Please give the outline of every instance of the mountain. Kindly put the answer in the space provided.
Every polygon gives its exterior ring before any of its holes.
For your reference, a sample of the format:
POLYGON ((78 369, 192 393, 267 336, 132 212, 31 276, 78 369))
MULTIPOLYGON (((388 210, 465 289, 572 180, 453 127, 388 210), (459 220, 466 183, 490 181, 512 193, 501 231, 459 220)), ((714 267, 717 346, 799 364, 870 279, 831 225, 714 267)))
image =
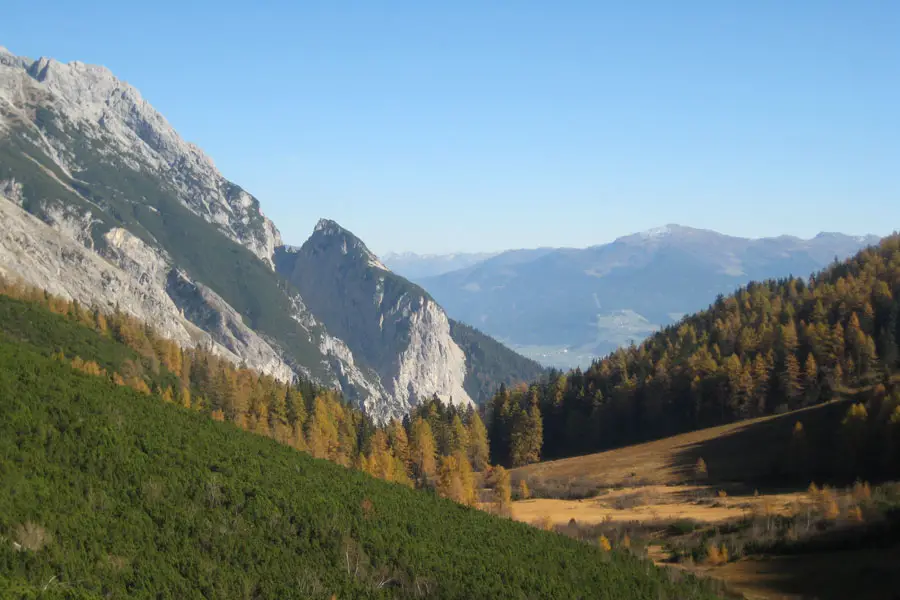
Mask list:
POLYGON ((382 257, 384 264, 393 271, 408 279, 415 280, 419 278, 440 275, 452 271, 462 269, 497 255, 498 252, 438 254, 419 254, 408 252, 401 253, 388 253, 382 257))
POLYGON ((333 221, 324 219, 319 221, 312 235, 300 248, 280 247, 275 254, 276 269, 299 291, 310 309, 333 334, 345 341, 359 361, 373 369, 385 387, 386 396, 393 401, 392 414, 403 414, 421 398, 436 395, 443 400, 463 405, 485 400, 493 390, 484 388, 478 376, 503 361, 509 366, 491 377, 493 383, 523 381, 541 374, 541 366, 519 356, 475 331, 453 323, 434 299, 418 286, 392 272, 354 235, 333 221))
POLYGON ((0 295, 0 518, 0 598, 95 600, 102 598, 461 598, 532 598, 713 599, 712 586, 689 576, 675 577, 626 551, 603 552, 595 546, 502 518, 319 459, 169 401, 165 395, 117 384, 102 369, 130 371, 164 384, 174 376, 166 367, 139 355, 108 332, 97 331, 79 321, 92 316, 80 308, 49 303, 50 308, 0 295))
MULTIPOLYGON (((855 400, 840 409, 829 409, 828 431, 796 432, 799 437, 821 439, 828 450, 803 462, 820 464, 817 476, 842 479, 897 477, 900 464, 900 349, 900 235, 894 235, 806 279, 790 278, 752 283, 727 296, 720 296, 705 310, 690 315, 656 333, 637 346, 620 349, 583 371, 577 370, 536 382, 532 390, 497 393, 492 401, 491 414, 505 416, 489 424, 493 459, 511 463, 510 431, 519 415, 536 403, 542 416, 543 457, 554 458, 583 454, 731 422, 825 404, 842 398, 855 400)), ((779 475, 787 475, 787 454, 779 475)), ((787 443, 791 438, 772 439, 773 444, 787 443)))
POLYGON ((682 315, 701 309, 719 294, 728 294, 748 281, 792 275, 806 275, 825 266, 836 257, 844 257, 878 240, 873 236, 856 237, 826 232, 808 240, 788 236, 760 239, 746 239, 675 225, 668 226, 620 238, 611 243, 582 249, 545 249, 507 252, 461 270, 416 280, 444 306, 452 317, 473 324, 522 353, 548 365, 562 367, 587 366, 592 360, 632 341, 637 342, 659 328, 677 321, 682 315))
MULTIPOLYGON (((259 200, 224 177, 200 149, 182 139, 169 123, 133 88, 102 67, 42 58, 34 61, 0 50, 0 211, 7 225, 0 230, 0 272, 86 305, 117 309, 158 327, 185 347, 201 345, 218 355, 288 382, 298 376, 341 389, 345 396, 383 418, 402 415, 409 397, 437 394, 463 399, 457 380, 474 380, 479 365, 463 365, 458 352, 447 359, 455 362, 453 374, 442 374, 425 359, 403 363, 407 369, 398 381, 382 381, 375 367, 398 357, 375 357, 372 345, 354 336, 355 349, 330 331, 297 290, 275 271, 275 254, 282 244, 278 229, 261 211, 259 200)), ((480 368, 497 376, 490 386, 534 372, 506 373, 480 368)), ((403 347, 399 341, 390 340, 392 350, 403 347)), ((328 320, 335 324, 335 315, 328 311, 328 320)))

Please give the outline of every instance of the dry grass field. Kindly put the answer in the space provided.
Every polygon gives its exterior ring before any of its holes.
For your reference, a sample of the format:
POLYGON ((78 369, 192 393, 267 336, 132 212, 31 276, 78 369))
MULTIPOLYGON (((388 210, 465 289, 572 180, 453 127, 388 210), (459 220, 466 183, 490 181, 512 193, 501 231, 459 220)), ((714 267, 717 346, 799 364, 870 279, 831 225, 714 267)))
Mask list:
POLYGON ((785 452, 788 448, 795 423, 803 422, 812 447, 833 448, 831 434, 849 406, 849 401, 838 401, 779 415, 764 417, 691 432, 659 440, 589 455, 538 463, 512 470, 513 480, 524 478, 538 486, 544 483, 551 487, 572 487, 574 491, 620 487, 703 483, 747 487, 756 483, 768 485, 777 480, 773 475, 785 461, 785 452), (707 476, 699 480, 694 468, 698 458, 703 458, 708 467, 707 476))
POLYGON ((790 514, 803 499, 804 493, 769 494, 758 496, 741 496, 711 497, 709 488, 700 486, 677 485, 667 486, 655 484, 630 488, 620 488, 601 493, 595 498, 571 500, 536 498, 518 501, 513 504, 513 518, 525 522, 548 518, 555 524, 566 524, 573 518, 579 523, 594 524, 610 521, 652 523, 685 519, 706 523, 716 523, 749 517, 754 511, 772 514, 790 514))
POLYGON ((821 455, 835 451, 831 433, 849 405, 844 401, 704 430, 591 455, 546 462, 511 470, 514 491, 524 479, 534 497, 512 502, 512 518, 594 542, 602 535, 615 547, 626 546, 661 563, 723 580, 728 588, 752 599, 848 598, 900 600, 900 539, 895 514, 885 516, 883 499, 900 503, 900 484, 872 490, 869 486, 837 487, 810 493, 805 486, 817 477, 814 464, 805 475, 784 469, 792 428, 800 420, 809 434, 811 449, 821 455), (701 457, 706 465, 706 473, 698 472, 696 465, 701 457))

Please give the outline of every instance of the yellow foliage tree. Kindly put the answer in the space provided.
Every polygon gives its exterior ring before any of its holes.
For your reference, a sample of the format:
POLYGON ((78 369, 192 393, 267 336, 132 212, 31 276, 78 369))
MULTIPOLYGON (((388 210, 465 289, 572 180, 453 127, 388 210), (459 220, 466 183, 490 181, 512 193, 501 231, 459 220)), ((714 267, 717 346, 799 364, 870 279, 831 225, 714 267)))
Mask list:
POLYGON ((469 460, 476 471, 482 471, 488 466, 489 460, 489 451, 488 436, 486 428, 478 413, 473 411, 467 427, 468 453, 469 460))
POLYGON ((407 480, 412 472, 412 464, 408 437, 405 429, 402 423, 398 419, 393 419, 390 424, 388 434, 391 451, 396 460, 401 465, 407 480))
POLYGON ((494 468, 494 481, 493 500, 497 514, 504 516, 511 516, 511 489, 509 472, 501 466, 494 468))
POLYGON ((413 423, 411 430, 410 453, 416 476, 421 484, 425 484, 433 478, 437 469, 436 458, 436 446, 431 427, 427 421, 419 416, 413 423))
POLYGON ((530 490, 528 486, 525 477, 519 480, 518 488, 519 498, 523 500, 526 500, 530 498, 530 490))
POLYGON ((698 480, 702 480, 707 478, 708 474, 708 470, 706 462, 701 456, 697 461, 694 468, 695 474, 698 480))
POLYGON ((323 397, 319 396, 315 398, 314 410, 310 420, 307 444, 311 455, 317 458, 332 458, 336 453, 338 442, 338 434, 336 425, 333 420, 326 401, 323 397))

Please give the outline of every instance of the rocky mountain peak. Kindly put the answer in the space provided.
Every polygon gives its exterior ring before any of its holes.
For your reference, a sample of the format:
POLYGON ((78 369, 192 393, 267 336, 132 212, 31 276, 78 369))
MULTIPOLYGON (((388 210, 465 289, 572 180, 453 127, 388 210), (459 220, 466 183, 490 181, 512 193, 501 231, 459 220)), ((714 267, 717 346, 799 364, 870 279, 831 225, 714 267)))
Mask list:
POLYGON ((0 54, 0 130, 5 123, 16 125, 28 120, 37 102, 44 115, 42 122, 49 120, 55 124, 53 130, 43 132, 41 138, 45 151, 63 172, 74 174, 84 169, 83 158, 70 150, 77 145, 76 138, 86 138, 92 150, 105 162, 146 174, 151 174, 173 190, 183 205, 217 227, 230 238, 243 245, 271 266, 275 247, 281 244, 280 235, 272 222, 264 216, 255 198, 223 177, 210 158, 195 145, 184 140, 167 120, 144 99, 136 88, 119 79, 108 68, 76 61, 64 63, 45 56, 33 62, 16 56, 4 49, 0 54))
POLYGON ((318 221, 311 236, 302 248, 317 254, 323 254, 332 253, 342 255, 344 261, 350 261, 359 263, 368 267, 379 269, 385 271, 390 271, 375 254, 371 252, 362 240, 333 220, 323 218, 318 221))
POLYGON ((467 360, 465 352, 452 338, 449 319, 444 311, 422 288, 391 272, 359 238, 332 220, 320 219, 310 237, 300 249, 279 248, 275 256, 276 270, 295 286, 312 312, 318 316, 329 331, 346 342, 361 365, 374 371, 384 386, 389 404, 385 416, 397 416, 406 412, 420 400, 436 394, 444 400, 463 405, 472 404, 472 398, 466 390, 467 360))
POLYGON ((0 46, 0 65, 19 67, 24 67, 32 62, 31 60, 24 57, 19 57, 12 53, 6 48, 4 46, 0 46))

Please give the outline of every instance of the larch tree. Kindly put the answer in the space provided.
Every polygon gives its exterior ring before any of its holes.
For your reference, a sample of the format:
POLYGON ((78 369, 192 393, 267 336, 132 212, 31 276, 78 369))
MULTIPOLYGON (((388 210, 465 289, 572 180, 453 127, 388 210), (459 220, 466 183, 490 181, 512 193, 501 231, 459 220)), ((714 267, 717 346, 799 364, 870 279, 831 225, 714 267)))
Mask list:
POLYGON ((503 516, 511 516, 511 508, 512 504, 511 495, 511 481, 509 473, 505 468, 499 466, 494 469, 493 478, 494 478, 493 501, 497 514, 503 516))
POLYGON ((409 442, 406 430, 398 419, 393 419, 390 424, 388 430, 389 443, 394 457, 399 463, 407 478, 412 474, 412 465, 409 442))
POLYGON ((333 458, 338 446, 338 436, 337 427, 331 415, 325 397, 317 396, 314 403, 314 410, 308 423, 307 444, 312 455, 317 458, 333 458))
POLYGON ((416 477, 421 486, 432 480, 436 472, 436 446, 431 426, 423 418, 419 417, 412 424, 410 444, 410 453, 416 477))
POLYGON ((458 413, 454 413, 452 420, 449 427, 448 436, 448 446, 449 454, 454 454, 458 452, 465 451, 468 445, 468 433, 458 413))
POLYGON ((800 397, 802 390, 800 367, 798 360, 794 354, 789 354, 785 357, 784 366, 781 375, 781 380, 782 390, 788 402, 789 406, 794 407, 795 400, 800 397))
POLYGON ((468 457, 473 467, 477 471, 484 471, 489 463, 490 453, 487 430, 481 418, 477 412, 473 411, 469 421, 467 430, 468 446, 468 457))
POLYGON ((809 353, 804 365, 803 386, 806 392, 807 396, 810 400, 815 400, 818 395, 818 366, 812 353, 809 353))
POLYGON ((475 505, 475 495, 474 478, 471 466, 464 454, 460 452, 454 455, 441 457, 436 486, 438 493, 443 496, 465 505, 475 505))

